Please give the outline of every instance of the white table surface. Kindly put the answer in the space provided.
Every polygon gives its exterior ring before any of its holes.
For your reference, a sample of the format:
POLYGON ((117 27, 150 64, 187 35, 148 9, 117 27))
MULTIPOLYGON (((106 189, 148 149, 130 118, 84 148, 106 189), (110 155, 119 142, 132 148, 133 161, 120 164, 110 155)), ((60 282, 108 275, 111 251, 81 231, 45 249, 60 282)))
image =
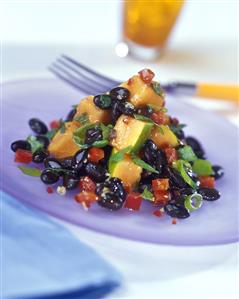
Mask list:
MULTIPOLYGON (((119 41, 118 1, 34 1, 10 1, 0 1, 0 27, 3 44, 2 60, 3 66, 3 80, 37 76, 51 76, 45 69, 59 54, 66 53, 75 57, 95 68, 120 79, 128 77, 143 67, 148 66, 155 70, 160 80, 165 81, 169 79, 194 80, 217 82, 238 82, 238 42, 236 25, 238 17, 237 6, 237 1, 189 1, 171 41, 169 49, 161 59, 153 63, 145 63, 129 58, 117 58, 114 51, 115 44, 119 41), (90 20, 94 20, 92 24, 85 28, 84 24, 88 24, 90 20)), ((94 248, 124 275, 124 283, 121 288, 110 294, 107 298, 239 298, 238 280, 239 276, 238 261, 238 244, 200 247, 177 247, 156 245, 121 239, 92 231, 52 218, 68 229, 77 237, 94 248)), ((207 103, 192 99, 188 99, 192 104, 224 114, 231 121, 238 125, 238 112, 229 105, 225 104, 220 105, 213 102, 207 103)))

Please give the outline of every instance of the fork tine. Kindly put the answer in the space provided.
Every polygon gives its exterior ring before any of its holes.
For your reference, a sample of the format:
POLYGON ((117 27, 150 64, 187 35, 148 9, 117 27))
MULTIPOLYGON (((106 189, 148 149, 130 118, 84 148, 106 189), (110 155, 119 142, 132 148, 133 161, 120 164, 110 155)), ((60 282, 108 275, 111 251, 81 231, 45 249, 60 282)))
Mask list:
POLYGON ((90 82, 91 85, 97 86, 103 91, 105 91, 112 88, 113 87, 111 82, 103 83, 100 79, 96 80, 96 77, 91 78, 91 76, 89 79, 88 73, 85 73, 83 69, 83 73, 82 70, 80 68, 73 64, 68 62, 68 61, 63 60, 63 58, 59 58, 58 60, 57 58, 57 62, 65 67, 75 73, 75 75, 79 76, 79 80, 87 82, 90 82))
POLYGON ((63 72, 59 67, 55 65, 51 65, 48 69, 54 74, 62 80, 66 82, 75 88, 84 92, 87 94, 94 93, 98 93, 98 91, 92 91, 92 88, 90 88, 81 83, 79 80, 76 80, 64 70, 63 72))
POLYGON ((77 66, 81 69, 82 69, 88 73, 89 75, 94 76, 103 80, 107 83, 110 83, 112 87, 113 86, 120 85, 118 84, 122 83, 122 82, 114 80, 95 71, 86 66, 72 58, 64 54, 63 53, 61 57, 62 57, 73 64, 77 66))

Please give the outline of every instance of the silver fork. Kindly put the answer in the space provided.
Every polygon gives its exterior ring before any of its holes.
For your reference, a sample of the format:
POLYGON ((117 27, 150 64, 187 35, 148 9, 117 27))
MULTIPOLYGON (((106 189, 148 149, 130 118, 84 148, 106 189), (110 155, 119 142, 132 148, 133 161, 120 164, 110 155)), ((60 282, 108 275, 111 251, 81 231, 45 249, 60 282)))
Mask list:
MULTIPOLYGON (((93 95, 106 92, 114 87, 119 85, 123 81, 118 81, 108 77, 95 71, 76 60, 68 56, 63 54, 49 67, 49 70, 62 80, 74 87, 88 94, 93 94, 93 95)), ((170 82, 162 85, 163 89, 168 93, 184 94, 189 95, 193 95, 196 90, 196 84, 192 83, 170 82)))
POLYGON ((121 82, 112 79, 106 76, 95 71, 72 58, 64 54, 54 62, 52 64, 49 68, 49 70, 62 80, 74 87, 87 93, 88 94, 93 94, 102 93, 107 91, 120 84, 121 82))

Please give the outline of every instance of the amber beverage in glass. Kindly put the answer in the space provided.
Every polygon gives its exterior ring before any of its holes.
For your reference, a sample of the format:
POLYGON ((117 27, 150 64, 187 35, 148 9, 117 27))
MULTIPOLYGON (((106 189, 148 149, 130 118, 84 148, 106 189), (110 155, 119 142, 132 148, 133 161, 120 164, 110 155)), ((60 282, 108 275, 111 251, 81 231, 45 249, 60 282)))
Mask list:
POLYGON ((131 53, 142 58, 155 58, 161 53, 165 46, 168 38, 172 30, 184 3, 184 0, 124 0, 123 5, 123 33, 125 41, 127 42, 131 53))

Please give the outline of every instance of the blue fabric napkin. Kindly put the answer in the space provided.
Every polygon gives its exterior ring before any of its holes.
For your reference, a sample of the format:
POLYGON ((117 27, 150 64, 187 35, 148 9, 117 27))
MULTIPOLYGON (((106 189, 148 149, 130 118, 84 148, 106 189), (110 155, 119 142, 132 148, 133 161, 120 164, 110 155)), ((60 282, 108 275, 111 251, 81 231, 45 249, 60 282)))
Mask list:
POLYGON ((46 215, 38 211, 25 206, 20 202, 5 193, 2 193, 1 209, 2 223, 2 283, 2 292, 3 298, 26 298, 30 299, 35 298, 60 299, 87 298, 100 298, 120 284, 121 277, 114 269, 93 250, 80 242, 63 227, 55 223, 46 215))

